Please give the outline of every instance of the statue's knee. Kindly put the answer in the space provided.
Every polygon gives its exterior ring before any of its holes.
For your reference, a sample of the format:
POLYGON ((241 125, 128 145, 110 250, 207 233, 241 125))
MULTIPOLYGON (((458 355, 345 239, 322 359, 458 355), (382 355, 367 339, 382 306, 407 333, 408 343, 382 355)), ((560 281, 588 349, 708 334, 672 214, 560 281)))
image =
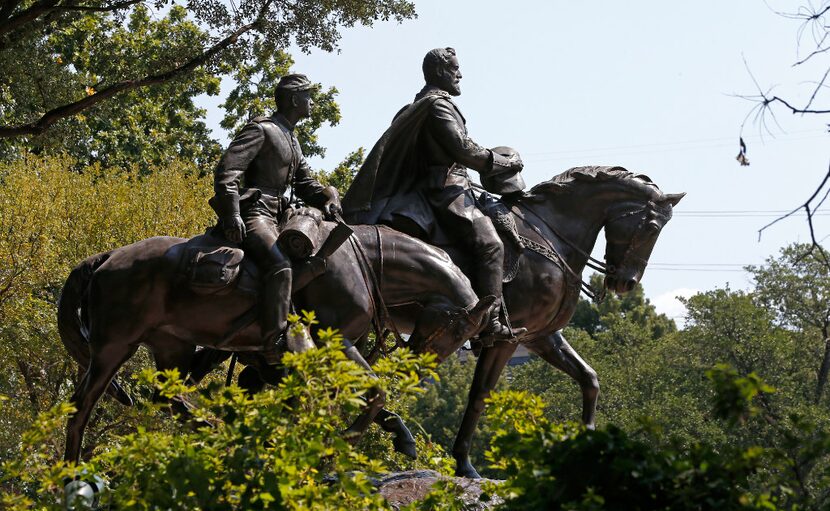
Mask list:
POLYGON ((597 372, 590 368, 586 372, 583 379, 582 386, 583 390, 588 391, 598 392, 600 388, 597 372))

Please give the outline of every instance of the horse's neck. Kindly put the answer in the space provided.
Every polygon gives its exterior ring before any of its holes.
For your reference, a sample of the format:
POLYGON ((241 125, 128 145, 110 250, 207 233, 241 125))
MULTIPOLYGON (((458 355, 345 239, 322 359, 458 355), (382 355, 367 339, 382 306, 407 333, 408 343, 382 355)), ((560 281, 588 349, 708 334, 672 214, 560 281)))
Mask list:
POLYGON ((527 201, 521 209, 525 210, 523 216, 527 222, 539 229, 542 234, 554 247, 576 273, 581 273, 587 261, 585 254, 590 254, 593 249, 604 222, 604 206, 594 204, 590 205, 576 201, 557 200, 555 196, 544 201, 537 202, 527 201))

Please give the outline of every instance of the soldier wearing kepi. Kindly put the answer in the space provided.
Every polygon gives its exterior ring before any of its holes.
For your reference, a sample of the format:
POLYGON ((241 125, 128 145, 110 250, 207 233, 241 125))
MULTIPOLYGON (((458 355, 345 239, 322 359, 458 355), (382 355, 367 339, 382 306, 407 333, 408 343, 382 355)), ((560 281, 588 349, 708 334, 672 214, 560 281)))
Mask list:
POLYGON ((273 115, 258 117, 249 122, 235 137, 221 159, 214 173, 214 196, 211 200, 211 205, 217 213, 222 231, 228 240, 241 244, 246 254, 253 258, 263 272, 263 278, 260 308, 263 339, 263 354, 269 363, 277 363, 278 342, 286 327, 291 295, 292 270, 288 258, 282 254, 277 244, 279 221, 288 204, 285 194, 288 188, 309 205, 320 208, 330 217, 341 211, 338 193, 333 187, 324 187, 315 179, 303 155, 294 131, 295 124, 310 115, 313 104, 311 93, 313 86, 306 76, 300 73, 283 76, 276 87, 275 96, 278 111, 273 115))
POLYGON ((354 180, 343 202, 347 218, 354 223, 382 223, 430 241, 441 241, 441 233, 446 233, 449 240, 465 245, 473 257, 475 271, 471 278, 478 294, 483 297, 490 295, 497 297, 485 334, 507 338, 523 333, 523 329, 512 331, 499 320, 499 310, 502 293, 502 270, 503 247, 491 220, 478 209, 466 167, 479 172, 483 182, 494 181, 508 185, 495 192, 504 194, 522 191, 523 183, 517 186, 523 165, 517 153, 507 148, 496 151, 481 147, 468 136, 465 119, 450 97, 459 95, 461 74, 455 50, 451 48, 439 48, 428 52, 423 61, 423 72, 426 84, 411 103, 399 111, 392 123, 373 148, 354 180))

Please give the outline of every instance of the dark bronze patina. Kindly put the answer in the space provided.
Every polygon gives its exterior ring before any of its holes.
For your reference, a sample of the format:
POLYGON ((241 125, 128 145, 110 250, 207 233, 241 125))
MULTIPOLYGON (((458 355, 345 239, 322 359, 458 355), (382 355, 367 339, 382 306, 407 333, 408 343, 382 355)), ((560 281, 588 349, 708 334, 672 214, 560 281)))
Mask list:
MULTIPOLYGON (((461 78, 454 52, 447 49, 432 51, 423 62, 427 86, 398 115, 371 152, 343 203, 351 220, 368 224, 384 223, 399 230, 431 241, 445 251, 385 226, 355 225, 351 237, 342 227, 319 247, 320 265, 298 260, 292 267, 277 246, 277 224, 287 205, 282 197, 289 186, 308 203, 336 216, 339 207, 336 195, 313 180, 290 128, 311 108, 306 79, 300 75, 286 76, 278 114, 248 123, 230 146, 216 172, 214 205, 221 222, 215 231, 242 245, 250 257, 240 263, 239 276, 207 293, 182 277, 183 254, 194 247, 213 247, 223 277, 228 263, 239 264, 238 251, 207 235, 191 240, 159 236, 88 258, 72 271, 61 294, 57 320, 62 341, 85 373, 71 400, 78 410, 68 421, 65 460, 78 460, 84 429, 94 405, 105 390, 126 404, 131 400, 112 377, 142 343, 151 348, 158 369, 179 368, 184 375, 190 370, 197 345, 246 353, 246 359, 265 373, 275 368, 257 361, 256 354, 274 354, 272 339, 283 327, 293 280, 296 307, 315 311, 322 327, 337 328, 359 347, 371 330, 410 333, 409 344, 416 352, 434 351, 442 361, 470 338, 488 331, 477 364, 467 407, 453 450, 459 476, 478 477, 468 457, 472 437, 485 401, 519 342, 581 384, 584 422, 593 427, 598 387, 596 374, 560 334, 577 306, 583 270, 601 229, 606 234, 605 287, 617 293, 629 292, 641 278, 656 239, 683 194, 664 194, 649 179, 615 167, 583 167, 572 169, 523 193, 520 157, 511 148, 482 149, 467 136, 464 119, 451 100, 461 78), (503 197, 476 194, 464 167, 479 171, 486 189, 503 197), (492 305, 502 296, 506 315, 516 330, 502 324, 492 305), (483 205, 496 220, 499 230, 478 207, 483 205), (509 270, 501 272, 506 252, 509 270), (474 287, 459 267, 474 277, 474 287), (263 353, 263 332, 269 341, 263 353), (501 337, 514 342, 491 342, 501 337)), ((379 392, 368 397, 366 410, 347 431, 357 439, 373 420, 395 436, 395 448, 414 455, 414 441, 400 418, 382 409, 385 397, 379 392)), ((359 350, 348 341, 345 347, 348 357, 369 368, 359 350)), ((336 226, 327 221, 318 227, 324 241, 336 226)))
POLYGON ((291 295, 292 268, 289 261, 277 245, 278 225, 287 205, 284 195, 288 188, 309 205, 321 208, 330 216, 341 211, 337 189, 322 186, 315 178, 303 155, 294 131, 296 123, 310 115, 313 104, 311 96, 312 85, 305 75, 291 74, 281 78, 276 89, 277 113, 269 117, 257 117, 247 124, 235 137, 223 156, 214 174, 215 197, 210 201, 216 212, 225 235, 230 242, 241 243, 242 248, 262 269, 263 289, 260 308, 264 355, 273 363, 278 362, 279 352, 276 343, 285 330, 291 295))
MULTIPOLYGON (((65 460, 77 461, 84 429, 93 407, 105 390, 127 405, 132 401, 112 377, 142 343, 150 348, 158 370, 176 368, 187 375, 197 345, 258 354, 262 344, 260 323, 246 320, 257 305, 256 284, 256 265, 245 259, 239 279, 221 292, 210 294, 195 292, 182 277, 180 253, 188 240, 169 237, 155 237, 88 258, 72 271, 62 291, 58 311, 59 332, 64 345, 85 373, 70 400, 78 410, 68 421, 65 460)), ((366 337, 372 326, 380 298, 386 304, 389 315, 386 319, 404 333, 411 333, 410 342, 415 351, 431 350, 443 358, 457 350, 466 340, 480 332, 492 300, 479 301, 468 280, 443 251, 385 227, 356 226, 352 238, 328 258, 325 274, 313 279, 293 296, 299 308, 316 311, 320 326, 339 329, 346 339, 360 340, 366 337), (362 273, 370 271, 383 274, 379 295, 374 293, 362 273)), ((369 400, 367 411, 348 429, 357 439, 383 407, 383 395, 369 400)), ((405 440, 411 438, 403 425, 384 413, 381 425, 405 440)), ((346 355, 365 367, 369 367, 354 347, 347 344, 346 355)), ((325 234, 336 227, 328 221, 321 228, 325 234)), ((410 454, 415 445, 395 445, 410 454)))
POLYGON ((343 200, 346 217, 352 223, 382 223, 435 244, 462 243, 475 262, 469 274, 479 296, 495 296, 497 300, 491 313, 487 334, 509 339, 522 331, 512 332, 500 320, 503 246, 492 223, 477 207, 467 168, 477 171, 488 181, 496 181, 496 176, 516 176, 523 166, 517 152, 508 149, 509 156, 481 147, 468 136, 465 119, 450 97, 460 95, 460 80, 462 76, 455 52, 452 48, 438 48, 429 52, 423 60, 423 72, 426 84, 411 103, 399 111, 389 128, 375 145, 343 200))

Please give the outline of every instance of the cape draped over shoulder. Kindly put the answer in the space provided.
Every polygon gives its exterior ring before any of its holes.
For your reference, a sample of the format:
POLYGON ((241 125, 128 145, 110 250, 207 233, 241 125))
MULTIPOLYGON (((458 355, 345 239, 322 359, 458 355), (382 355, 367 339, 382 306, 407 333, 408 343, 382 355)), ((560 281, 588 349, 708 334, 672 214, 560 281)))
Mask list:
POLYGON ((420 134, 434 102, 440 99, 449 100, 449 93, 435 91, 406 106, 397 114, 389 127, 374 146, 356 175, 342 202, 345 217, 352 223, 368 224, 391 223, 396 214, 413 220, 425 233, 431 233, 434 222, 434 215, 424 194, 426 165, 423 157, 417 149, 420 134))

